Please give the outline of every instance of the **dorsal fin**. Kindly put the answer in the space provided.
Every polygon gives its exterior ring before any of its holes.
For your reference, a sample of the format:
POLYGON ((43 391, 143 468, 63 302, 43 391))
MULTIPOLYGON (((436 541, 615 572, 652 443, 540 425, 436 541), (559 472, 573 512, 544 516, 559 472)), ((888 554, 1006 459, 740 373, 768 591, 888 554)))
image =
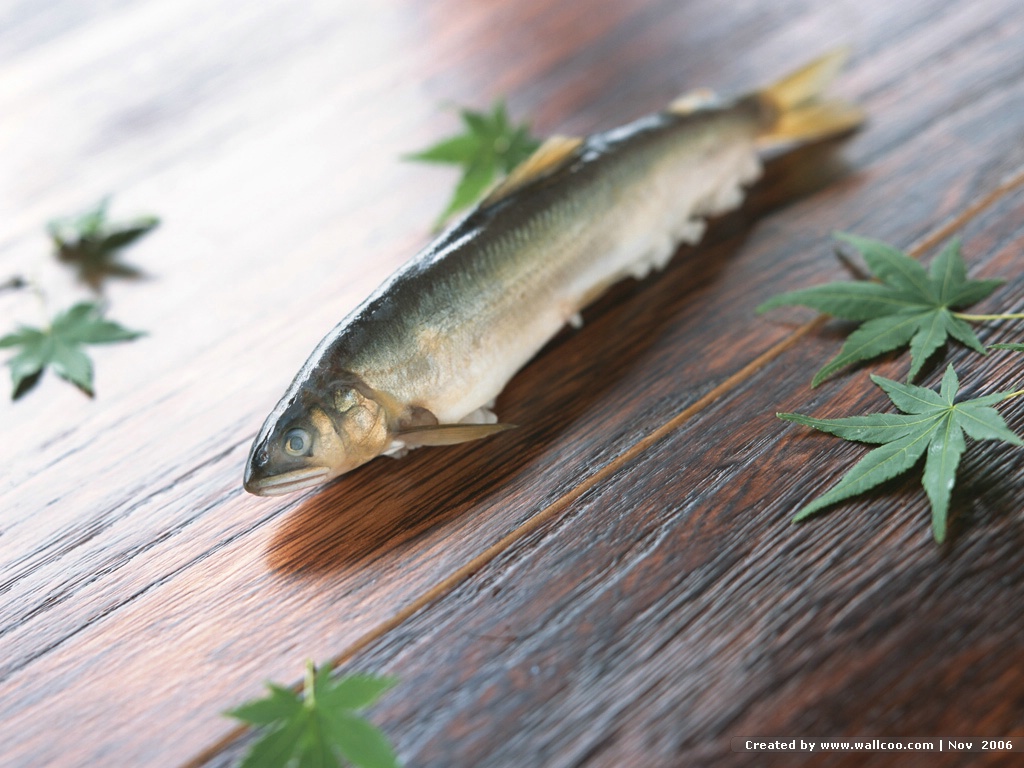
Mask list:
POLYGON ((480 206, 487 206, 496 203, 535 180, 548 175, 562 167, 574 158, 576 151, 583 142, 583 138, 554 135, 546 140, 531 156, 518 166, 483 199, 480 206))
POLYGON ((717 98, 716 94, 712 91, 705 88, 701 88, 682 95, 670 103, 667 108, 667 111, 674 114, 685 115, 695 112, 716 102, 717 98))

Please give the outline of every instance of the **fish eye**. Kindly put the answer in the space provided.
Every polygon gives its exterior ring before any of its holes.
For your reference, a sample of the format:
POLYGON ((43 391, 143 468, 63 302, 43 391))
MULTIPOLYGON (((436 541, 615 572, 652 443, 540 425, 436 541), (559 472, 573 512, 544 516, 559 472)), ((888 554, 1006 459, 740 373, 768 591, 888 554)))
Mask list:
POLYGON ((283 442, 284 450, 289 454, 293 456, 300 456, 308 454, 311 443, 311 439, 309 434, 306 430, 299 428, 293 428, 284 435, 283 442))

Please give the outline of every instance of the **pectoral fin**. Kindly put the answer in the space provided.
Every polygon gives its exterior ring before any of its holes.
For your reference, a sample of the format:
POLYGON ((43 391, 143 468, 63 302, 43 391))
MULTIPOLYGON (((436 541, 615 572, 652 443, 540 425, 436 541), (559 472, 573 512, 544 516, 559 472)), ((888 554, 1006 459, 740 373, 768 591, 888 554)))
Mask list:
POLYGON ((397 439, 402 441, 407 447, 452 445, 484 438, 515 427, 516 425, 502 423, 486 424, 441 424, 406 428, 396 435, 397 439))

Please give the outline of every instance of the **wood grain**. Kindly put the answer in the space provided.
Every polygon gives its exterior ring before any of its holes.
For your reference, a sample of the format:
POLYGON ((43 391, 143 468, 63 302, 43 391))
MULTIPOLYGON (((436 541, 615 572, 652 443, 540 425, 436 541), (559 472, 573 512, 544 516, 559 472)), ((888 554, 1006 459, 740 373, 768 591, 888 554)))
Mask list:
MULTIPOLYGON (((133 0, 84 11, 73 3, 16 5, 0 42, 0 274, 36 275, 56 308, 81 294, 47 259, 40 222, 115 191, 115 212, 159 212, 165 225, 127 255, 149 278, 108 286, 112 317, 152 332, 148 339, 96 351, 98 399, 92 403, 50 375, 21 403, 0 405, 6 440, 0 450, 0 739, 12 765, 228 764, 246 744, 219 711, 258 693, 262 679, 296 680, 306 656, 399 673, 404 683, 378 711, 409 765, 674 763, 677 758, 739 763, 721 744, 732 728, 901 732, 974 723, 1021 732, 1024 680, 1005 659, 1019 654, 1020 510, 1016 454, 999 449, 974 452, 951 543, 943 550, 929 544, 925 508, 911 482, 795 530, 784 520, 853 457, 845 447, 803 437, 767 416, 774 410, 873 407, 881 403, 855 374, 811 394, 805 380, 834 350, 839 336, 798 310, 756 320, 751 309, 774 292, 842 275, 827 236, 836 227, 924 248, 954 230, 966 232, 969 259, 984 273, 1013 277, 1020 249, 1024 66, 1018 52, 1024 12, 1011 0, 845 4, 811 0, 722 10, 716 2, 598 2, 307 4, 133 0), (454 127, 442 101, 483 105, 502 94, 543 133, 601 129, 654 109, 696 84, 742 90, 844 39, 856 52, 838 90, 866 106, 872 121, 858 136, 777 158, 743 210, 715 224, 702 246, 682 252, 661 278, 616 287, 514 379, 498 403, 502 417, 524 427, 498 440, 377 462, 301 499, 257 500, 240 492, 241 464, 257 426, 319 337, 421 244, 453 177, 395 161, 454 127)), ((34 299, 0 293, 3 316, 38 322, 34 299)), ((1012 357, 987 360, 992 382, 1012 381, 1012 357)), ((992 301, 1020 302, 1017 283, 992 301)))
MULTIPOLYGON (((1023 608, 1019 599, 1024 493, 1014 479, 1024 467, 1024 458, 1008 447, 974 444, 966 459, 966 480, 956 491, 953 541, 941 548, 930 543, 928 505, 918 477, 892 483, 863 500, 841 505, 825 518, 793 528, 786 522, 795 509, 835 481, 821 467, 845 470, 865 449, 776 421, 774 410, 796 410, 832 415, 884 410, 885 397, 859 374, 820 396, 802 387, 802 378, 834 345, 816 333, 774 360, 759 374, 627 463, 542 528, 523 537, 448 594, 347 662, 346 669, 385 669, 401 678, 405 694, 393 693, 375 715, 389 733, 401 734, 403 753, 413 765, 514 765, 526 754, 541 765, 685 765, 729 761, 729 738, 736 735, 895 736, 930 733, 1024 733, 1020 700, 1023 608), (503 723, 503 739, 492 738, 491 723, 503 723)), ((994 256, 982 274, 1003 276, 1016 270, 1024 238, 1024 190, 1018 190, 968 226, 966 248, 987 242, 994 256)), ((969 392, 1012 387, 1019 382, 1019 363, 1011 356, 993 355, 981 365, 964 350, 953 355, 969 392)), ((929 754, 919 765, 999 764, 993 760, 929 754)), ((1000 296, 1010 306, 1024 304, 1024 279, 1017 278, 1000 296)), ((880 367, 889 377, 905 373, 905 359, 880 367)), ((1024 408, 1008 405, 1002 410, 1019 425, 1024 408)), ((942 371, 933 369, 926 383, 935 386, 942 371)))

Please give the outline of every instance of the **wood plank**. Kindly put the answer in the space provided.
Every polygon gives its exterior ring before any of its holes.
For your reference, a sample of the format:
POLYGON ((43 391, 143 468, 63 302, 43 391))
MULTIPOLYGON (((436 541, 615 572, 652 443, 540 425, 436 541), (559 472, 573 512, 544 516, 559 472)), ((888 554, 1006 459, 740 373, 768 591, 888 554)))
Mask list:
MULTIPOLYGON (((25 403, 0 405, 6 433, 0 547, 0 708, 11 714, 0 726, 11 761, 89 763, 115 752, 124 763, 173 764, 231 731, 214 713, 257 691, 261 678, 289 678, 303 656, 330 657, 387 624, 502 538, 514 532, 792 333, 788 325, 756 322, 735 307, 751 307, 778 288, 835 275, 837 266, 820 258, 828 228, 851 227, 906 243, 923 236, 1021 168, 1021 115, 1003 108, 1021 99, 1015 37, 1023 16, 1012 2, 917 4, 863 14, 822 2, 739 10, 726 21, 711 2, 635 4, 487 7, 450 1, 425 11, 401 2, 362 12, 321 4, 305 15, 284 4, 138 3, 125 15, 96 18, 15 57, 0 76, 0 103, 15 119, 1 127, 0 274, 31 271, 45 248, 38 223, 114 189, 122 210, 150 206, 167 220, 159 232, 129 255, 154 275, 151 281, 109 288, 116 318, 152 330, 152 339, 97 352, 99 400, 91 404, 51 377, 25 403), (661 281, 623 285, 587 314, 588 327, 557 339, 502 396, 502 413, 527 427, 501 444, 420 453, 398 465, 382 460, 309 500, 260 501, 240 494, 239 471, 254 429, 320 335, 412 251, 441 202, 435 172, 399 165, 394 158, 451 128, 436 106, 446 98, 479 103, 504 91, 545 130, 600 128, 654 108, 695 83, 740 88, 795 63, 793 51, 818 49, 847 35, 852 17, 863 40, 843 88, 878 117, 870 129, 839 148, 850 164, 843 179, 814 194, 844 170, 813 150, 780 165, 748 211, 720 224, 707 246, 681 256, 661 281), (39 711, 76 726, 56 736, 39 711), (707 341, 730 338, 725 356, 707 341)), ((36 309, 5 295, 2 305, 34 322, 36 309)), ((72 291, 51 274, 55 307, 72 291)))
MULTIPOLYGON (((402 683, 377 707, 373 718, 397 743, 406 764, 421 766, 482 765, 747 765, 751 756, 730 752, 731 736, 896 737, 981 734, 1024 735, 1024 671, 1015 661, 1023 654, 1024 490, 1017 479, 1024 468, 1024 452, 1004 445, 971 444, 954 498, 952 537, 942 548, 931 541, 928 506, 918 476, 890 483, 867 498, 841 505, 824 518, 793 528, 786 518, 839 477, 867 449, 775 420, 776 409, 836 415, 892 409, 862 371, 812 393, 805 378, 835 350, 829 334, 812 334, 723 399, 619 469, 542 528, 519 540, 447 595, 345 663, 345 670, 378 670, 399 676, 402 683)), ((1024 304, 1024 279, 1019 272, 1024 236, 1024 189, 1020 189, 967 224, 965 250, 989 255, 983 274, 1013 279, 988 302, 990 309, 1019 310, 1024 304)), ((977 394, 1020 386, 1020 355, 977 356, 960 347, 950 357, 961 371, 964 390, 977 394)), ((1005 755, 929 754, 917 761, 874 754, 874 765, 1010 765, 1005 755)), ((999 407, 1019 432, 1024 426, 1024 406, 1017 402, 999 407)), ((872 368, 893 378, 906 374, 906 356, 872 368)), ((822 764, 864 765, 864 755, 844 755, 822 764)), ((943 365, 935 364, 926 381, 936 387, 943 365)), ((984 329, 988 340, 1021 334, 984 329)), ((820 764, 804 755, 784 763, 820 764)), ((238 747, 209 764, 223 765, 238 747)))

